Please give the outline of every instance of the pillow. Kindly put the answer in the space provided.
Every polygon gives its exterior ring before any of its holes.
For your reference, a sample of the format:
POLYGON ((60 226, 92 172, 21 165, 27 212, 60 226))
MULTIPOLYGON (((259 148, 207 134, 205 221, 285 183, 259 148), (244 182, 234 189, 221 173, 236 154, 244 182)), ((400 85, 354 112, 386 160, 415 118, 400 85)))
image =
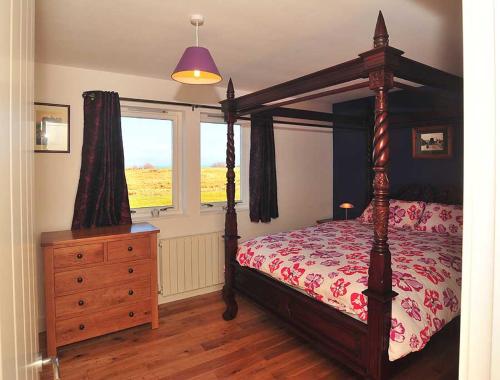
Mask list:
MULTIPOLYGON (((418 201, 405 201, 393 199, 389 199, 389 226, 402 229, 414 229, 418 222, 425 208, 425 203, 418 201)), ((373 202, 371 202, 364 211, 362 215, 358 219, 359 222, 365 224, 373 224, 373 202)))
POLYGON ((463 228, 463 215, 462 206, 456 205, 448 205, 436 203, 427 203, 425 210, 420 220, 415 229, 419 231, 433 232, 437 233, 457 235, 461 235, 463 228))
POLYGON ((357 218, 358 221, 363 224, 372 224, 373 222, 373 206, 371 201, 364 211, 361 216, 357 218))
POLYGON ((425 202, 417 201, 405 201, 401 200, 391 199, 389 205, 389 226, 394 227, 400 229, 413 230, 419 221, 423 213, 426 208, 425 202))

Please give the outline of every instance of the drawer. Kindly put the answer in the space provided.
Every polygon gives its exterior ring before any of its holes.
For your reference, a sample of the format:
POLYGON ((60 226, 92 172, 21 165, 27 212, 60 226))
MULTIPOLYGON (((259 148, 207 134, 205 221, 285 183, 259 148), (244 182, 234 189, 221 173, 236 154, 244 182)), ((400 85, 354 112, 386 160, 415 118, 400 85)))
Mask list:
POLYGON ((103 311, 64 320, 56 321, 56 342, 57 346, 64 345, 97 336, 146 323, 151 322, 151 302, 149 300, 121 306, 103 311))
POLYGON ((144 278, 137 281, 133 281, 129 283, 110 287, 57 297, 55 299, 55 311, 57 319, 63 319, 94 312, 97 310, 121 305, 122 304, 137 302, 150 298, 151 295, 150 278, 144 278))
POLYGON ((120 263, 89 268, 84 268, 61 272, 55 274, 54 287, 56 296, 77 292, 98 289, 115 285, 122 283, 128 283, 135 280, 146 277, 150 278, 151 270, 151 260, 143 260, 141 261, 126 263, 120 263))
POLYGON ((59 248, 54 248, 54 268, 59 269, 68 267, 92 264, 101 263, 104 261, 104 247, 102 243, 100 244, 93 244, 59 248))
POLYGON ((150 237, 144 237, 142 238, 130 239, 126 240, 114 241, 108 243, 108 261, 114 261, 135 260, 149 258, 150 256, 150 237))

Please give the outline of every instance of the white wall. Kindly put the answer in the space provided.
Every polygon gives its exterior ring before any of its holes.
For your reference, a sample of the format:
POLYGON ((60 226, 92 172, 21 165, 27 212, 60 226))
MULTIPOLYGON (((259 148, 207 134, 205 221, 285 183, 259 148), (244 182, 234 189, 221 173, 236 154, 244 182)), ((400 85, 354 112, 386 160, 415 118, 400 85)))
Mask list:
MULTIPOLYGON (((182 86, 170 80, 163 80, 106 72, 43 64, 37 64, 35 70, 35 85, 36 101, 71 105, 71 154, 35 154, 36 190, 36 218, 37 232, 65 229, 69 229, 71 225, 74 202, 79 176, 83 130, 83 105, 82 92, 89 90, 115 90, 123 97, 163 100, 193 103, 214 104, 225 97, 225 89, 212 86, 204 87, 182 86)), ((239 211, 238 218, 240 235, 245 238, 268 232, 279 231, 314 224, 316 219, 330 216, 332 211, 332 136, 330 130, 316 130, 277 126, 275 132, 277 164, 278 194, 280 217, 269 224, 258 224, 250 223, 247 211, 239 211)), ((222 231, 224 227, 224 216, 222 212, 200 213, 199 130, 200 111, 187 108, 180 108, 184 112, 182 130, 184 143, 183 178, 184 215, 156 218, 149 221, 161 229, 160 238, 218 231, 222 231)), ((330 106, 315 106, 317 110, 331 112, 330 106)), ((236 96, 244 94, 235 82, 236 96)), ((40 261, 38 268, 41 277, 42 269, 40 261)))
POLYGON ((33 220, 33 106, 34 0, 12 1, 0 0, 0 132, 2 144, 0 151, 0 250, 0 380, 37 379, 38 338, 37 333, 37 301, 33 220))
POLYGON ((500 379, 500 216, 500 112, 500 10, 498 1, 492 0, 477 1, 473 0, 465 0, 463 4, 464 16, 464 155, 464 216, 462 303, 460 349, 460 380, 491 379, 496 380, 500 379), (479 145, 476 136, 481 136, 479 145))

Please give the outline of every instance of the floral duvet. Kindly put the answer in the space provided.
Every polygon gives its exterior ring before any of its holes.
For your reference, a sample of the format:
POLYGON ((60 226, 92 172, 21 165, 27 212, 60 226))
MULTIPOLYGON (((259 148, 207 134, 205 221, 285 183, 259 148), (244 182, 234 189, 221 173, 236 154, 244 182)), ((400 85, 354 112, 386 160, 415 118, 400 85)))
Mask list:
MULTIPOLYGON (((367 322, 367 299, 361 292, 367 288, 369 259, 373 238, 373 227, 352 220, 330 222, 298 230, 259 237, 240 244, 237 259, 240 265, 254 268, 306 293, 310 296, 362 321, 367 322)), ((460 313, 461 262, 461 236, 424 232, 400 230, 389 228, 389 245, 392 256, 392 287, 398 294, 392 301, 392 326, 390 332, 389 359, 393 361, 415 351, 421 350, 433 335, 460 313)))

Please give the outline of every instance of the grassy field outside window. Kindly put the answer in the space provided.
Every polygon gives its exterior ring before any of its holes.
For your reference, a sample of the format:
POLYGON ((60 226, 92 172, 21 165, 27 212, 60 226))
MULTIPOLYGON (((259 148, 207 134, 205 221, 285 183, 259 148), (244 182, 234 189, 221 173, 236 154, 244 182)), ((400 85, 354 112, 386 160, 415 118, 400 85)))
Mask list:
MULTIPOLYGON (((209 204, 227 202, 226 191, 226 163, 227 126, 225 123, 207 122, 200 123, 200 156, 201 178, 200 184, 202 204, 211 203, 209 204)), ((241 201, 240 174, 241 130, 240 125, 234 125, 235 166, 235 201, 241 201)))
MULTIPOLYGON (((167 168, 126 168, 125 172, 127 181, 129 195, 130 207, 135 209, 136 208, 167 206, 172 205, 172 170, 167 168)), ((209 167, 201 169, 201 203, 209 203, 222 202, 226 201, 226 168, 222 167, 209 167)), ((236 200, 240 200, 240 167, 235 167, 236 180, 236 200)))

